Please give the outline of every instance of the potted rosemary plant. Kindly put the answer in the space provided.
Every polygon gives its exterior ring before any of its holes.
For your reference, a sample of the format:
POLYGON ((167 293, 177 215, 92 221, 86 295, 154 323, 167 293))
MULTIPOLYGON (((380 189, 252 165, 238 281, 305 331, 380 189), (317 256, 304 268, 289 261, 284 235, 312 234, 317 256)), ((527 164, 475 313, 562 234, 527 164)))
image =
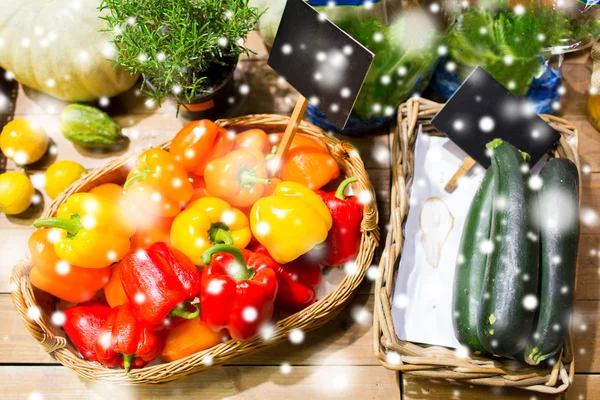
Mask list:
POLYGON ((100 6, 106 25, 105 31, 112 33, 112 42, 118 51, 113 63, 129 72, 143 74, 143 91, 160 105, 162 99, 171 98, 177 100, 178 110, 187 118, 214 118, 228 107, 228 100, 233 91, 233 73, 241 54, 247 54, 251 51, 245 46, 245 39, 256 23, 259 13, 257 9, 249 6, 246 0, 103 0, 100 6))

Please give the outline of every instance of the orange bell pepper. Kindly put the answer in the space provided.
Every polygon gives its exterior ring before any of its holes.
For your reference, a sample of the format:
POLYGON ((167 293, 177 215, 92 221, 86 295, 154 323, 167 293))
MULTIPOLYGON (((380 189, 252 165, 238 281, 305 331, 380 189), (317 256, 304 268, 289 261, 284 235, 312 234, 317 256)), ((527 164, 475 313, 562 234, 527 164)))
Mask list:
POLYGON ((129 301, 121 283, 119 272, 120 268, 120 263, 117 263, 112 269, 109 281, 104 288, 104 292, 107 303, 113 308, 119 305, 124 304, 129 302, 129 301))
POLYGON ((233 149, 235 150, 238 149, 255 148, 265 154, 269 154, 271 151, 273 145, 271 144, 268 136, 263 130, 259 129, 251 129, 240 133, 235 137, 233 149))
POLYGON ((206 189, 206 185, 205 181, 203 177, 190 174, 189 179, 194 189, 193 195, 188 202, 186 208, 196 200, 205 197, 211 197, 210 193, 206 189))
POLYGON ((199 317, 194 319, 188 320, 179 325, 172 328, 168 331, 165 344, 161 357, 168 362, 183 358, 214 346, 222 342, 224 337, 227 337, 226 331, 214 332, 205 326, 199 317))
MULTIPOLYGON (((298 133, 294 137, 288 151, 300 147, 312 147, 326 151, 326 148, 324 144, 318 140, 311 137, 305 134, 298 133)), ((283 137, 283 133, 269 134, 269 141, 273 147, 273 145, 279 145, 283 137)))
POLYGON ((305 147, 296 147, 288 151, 283 161, 279 175, 283 181, 291 181, 299 183, 307 187, 312 190, 318 190, 340 175, 340 170, 338 165, 334 158, 325 150, 315 147, 303 146, 305 147))
POLYGON ((126 203, 126 198, 123 192, 123 187, 117 184, 113 183, 106 183, 95 187, 88 191, 94 194, 99 195, 113 201, 118 204, 124 207, 126 203))
POLYGON ((169 151, 175 158, 187 171, 198 176, 203 176, 206 164, 213 159, 222 157, 228 153, 232 149, 234 142, 234 134, 216 125, 211 121, 206 119, 191 122, 181 129, 172 141, 169 151))
POLYGON ((205 176, 206 188, 212 195, 224 200, 234 207, 239 208, 249 207, 262 197, 264 192, 264 186, 270 183, 265 165, 264 156, 257 150, 252 148, 248 148, 244 150, 235 150, 224 157, 213 160, 206 165, 205 176))
POLYGON ((136 207, 136 214, 147 218, 148 214, 160 217, 173 217, 178 214, 191 197, 194 189, 188 179, 187 171, 175 159, 172 154, 160 149, 153 148, 143 153, 138 159, 136 167, 131 170, 127 178, 124 188, 128 203, 136 207))
POLYGON ((174 218, 163 218, 158 217, 145 220, 145 224, 142 220, 138 222, 136 232, 131 239, 131 250, 146 249, 155 243, 160 242, 170 243, 170 231, 174 218))
POLYGON ((51 238, 53 229, 40 229, 33 232, 29 240, 28 245, 33 264, 33 268, 30 273, 30 279, 33 286, 68 302, 79 303, 89 301, 95 296, 97 291, 103 288, 109 280, 112 268, 84 268, 73 266, 62 260, 56 255, 51 238))
MULTIPOLYGON (((274 192, 278 184, 282 182, 282 180, 278 178, 270 178, 270 182, 269 184, 264 186, 264 190, 263 197, 271 196, 274 192)), ((249 210, 248 213, 246 214, 249 214, 249 210)))

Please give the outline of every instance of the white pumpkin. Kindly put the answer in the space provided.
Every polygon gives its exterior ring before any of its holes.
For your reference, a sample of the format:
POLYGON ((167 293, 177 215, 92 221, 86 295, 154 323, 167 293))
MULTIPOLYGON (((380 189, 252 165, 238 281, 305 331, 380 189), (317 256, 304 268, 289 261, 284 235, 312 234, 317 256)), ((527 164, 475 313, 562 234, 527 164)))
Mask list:
POLYGON ((98 9, 101 0, 0 0, 0 66, 13 74, 15 79, 24 85, 66 101, 90 101, 104 96, 111 97, 128 89, 137 81, 137 76, 120 69, 114 69, 114 64, 106 59, 115 57, 115 47, 109 43, 110 36, 98 31, 105 26, 98 9))

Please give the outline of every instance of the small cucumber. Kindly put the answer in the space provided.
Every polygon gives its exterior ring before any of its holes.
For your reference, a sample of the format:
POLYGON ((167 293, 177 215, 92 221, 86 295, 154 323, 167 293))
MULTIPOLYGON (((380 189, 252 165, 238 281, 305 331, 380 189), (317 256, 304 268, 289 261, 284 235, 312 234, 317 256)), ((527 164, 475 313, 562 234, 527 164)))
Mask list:
POLYGON ((66 106, 61 115, 60 129, 64 136, 70 141, 81 146, 93 148, 105 148, 116 147, 125 143, 128 139, 121 134, 121 128, 109 115, 94 107, 78 104, 71 104, 66 106))
POLYGON ((539 198, 541 226, 540 230, 541 248, 541 266, 540 275, 539 306, 535 321, 535 329, 525 350, 525 361, 531 365, 537 365, 542 361, 554 356, 562 348, 568 328, 573 307, 579 235, 579 178, 576 166, 569 159, 559 158, 548 162, 541 171, 542 187, 539 198))
POLYGON ((491 167, 494 171, 494 186, 493 215, 491 233, 492 241, 485 246, 490 250, 478 313, 478 337, 484 348, 495 355, 510 357, 524 348, 531 333, 535 310, 530 303, 536 297, 539 269, 539 234, 535 216, 537 211, 537 197, 528 187, 529 172, 524 167, 524 157, 518 150, 508 143, 496 139, 487 146, 493 152, 491 167))
POLYGON ((455 272, 453 298, 453 309, 454 313, 453 324, 455 336, 462 345, 467 346, 473 353, 487 353, 479 341, 477 333, 477 313, 481 295, 488 254, 480 249, 480 244, 490 238, 494 186, 493 169, 489 168, 472 202, 464 225, 455 272))

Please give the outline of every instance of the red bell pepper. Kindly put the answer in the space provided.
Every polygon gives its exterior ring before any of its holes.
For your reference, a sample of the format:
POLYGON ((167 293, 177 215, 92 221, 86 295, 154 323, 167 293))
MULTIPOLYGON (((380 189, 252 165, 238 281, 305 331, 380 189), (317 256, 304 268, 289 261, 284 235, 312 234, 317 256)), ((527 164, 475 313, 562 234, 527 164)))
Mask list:
POLYGON ((327 206, 332 216, 332 226, 328 233, 325 248, 320 250, 322 254, 321 264, 328 266, 334 266, 343 264, 354 259, 358 253, 360 248, 361 236, 361 225, 363 214, 363 205, 359 202, 358 197, 354 196, 345 197, 344 192, 347 186, 351 183, 359 181, 356 177, 350 177, 341 182, 336 192, 330 192, 316 191, 317 194, 327 206))
POLYGON ((65 322, 64 320, 63 328, 71 341, 78 351, 87 359, 91 361, 98 361, 95 347, 97 338, 111 311, 110 307, 101 303, 93 301, 67 308, 64 312, 65 322))
POLYGON ((305 308, 314 303, 316 299, 316 290, 322 279, 321 269, 318 261, 309 254, 304 255, 289 263, 285 264, 280 264, 274 261, 264 246, 258 245, 252 249, 255 253, 262 254, 270 258, 274 266, 278 281, 278 289, 275 304, 276 308, 288 311, 295 312, 305 308))
POLYGON ((208 249, 202 256, 202 260, 205 265, 202 275, 201 303, 202 313, 201 317, 204 324, 215 333, 226 327, 233 339, 240 341, 249 340, 256 336, 263 325, 271 320, 278 286, 277 277, 274 270, 275 266, 269 257, 246 250, 241 250, 232 245, 218 244, 208 249))
POLYGON ((198 306, 195 305, 195 312, 187 312, 187 305, 198 295, 201 284, 201 276, 198 270, 191 260, 180 251, 162 242, 158 242, 146 249, 140 249, 129 253, 120 262, 120 275, 124 290, 132 307, 133 312, 137 319, 147 324, 157 327, 166 323, 165 320, 169 317, 181 317, 187 319, 197 318, 200 312, 198 306))
POLYGON ((165 341, 163 333, 155 331, 144 325, 135 318, 131 304, 127 303, 114 308, 108 317, 97 338, 96 345, 96 353, 99 361, 109 367, 122 366, 128 373, 131 368, 142 368, 161 354, 165 341))

